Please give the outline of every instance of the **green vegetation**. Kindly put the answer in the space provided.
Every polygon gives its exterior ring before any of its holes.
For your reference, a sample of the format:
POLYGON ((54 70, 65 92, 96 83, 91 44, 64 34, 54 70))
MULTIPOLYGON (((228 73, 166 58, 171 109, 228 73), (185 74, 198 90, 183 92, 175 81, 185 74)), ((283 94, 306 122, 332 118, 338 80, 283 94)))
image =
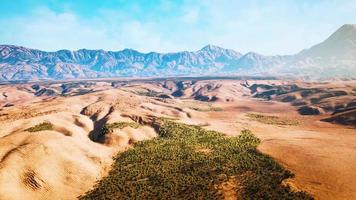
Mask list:
POLYGON ((252 113, 247 113, 246 116, 252 119, 261 123, 273 125, 285 125, 294 126, 299 125, 299 122, 293 120, 285 119, 279 118, 281 117, 265 115, 252 113))
POLYGON ((126 127, 131 127, 136 129, 139 128, 140 125, 138 123, 132 122, 116 122, 114 123, 106 124, 102 127, 101 132, 102 135, 104 135, 111 132, 115 129, 122 129, 126 127))
POLYGON ((94 189, 79 198, 83 200, 90 199, 223 199, 223 195, 218 186, 234 178, 238 185, 235 189, 239 199, 312 199, 309 195, 303 192, 295 192, 281 183, 284 179, 294 177, 290 172, 284 169, 271 158, 259 152, 256 148, 260 141, 249 130, 245 130, 237 137, 225 137, 222 133, 205 130, 197 126, 192 126, 161 119, 156 123, 159 127, 159 137, 151 140, 136 143, 133 148, 117 155, 111 170, 107 177, 98 182, 94 189))
POLYGON ((53 124, 47 121, 46 121, 44 122, 43 122, 27 129, 25 129, 25 131, 32 132, 37 132, 47 130, 53 130, 53 124))

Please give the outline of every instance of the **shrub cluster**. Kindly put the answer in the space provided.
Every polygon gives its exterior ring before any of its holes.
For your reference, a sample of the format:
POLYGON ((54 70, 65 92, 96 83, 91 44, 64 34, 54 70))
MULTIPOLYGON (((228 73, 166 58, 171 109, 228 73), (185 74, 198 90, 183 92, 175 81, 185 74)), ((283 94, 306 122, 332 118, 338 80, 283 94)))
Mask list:
POLYGON ((222 191, 217 186, 234 178, 240 187, 236 187, 237 198, 246 199, 312 199, 309 195, 303 192, 294 192, 288 187, 281 184, 284 179, 292 177, 292 173, 284 169, 270 157, 263 154, 255 149, 260 142, 249 130, 244 130, 238 137, 227 137, 217 131, 209 131, 199 127, 187 125, 167 120, 159 120, 159 137, 151 140, 136 143, 134 147, 122 153, 118 154, 108 176, 99 181, 93 189, 79 198, 83 200, 90 199, 223 199, 222 191), (206 149, 210 151, 198 151, 198 149, 206 149))
POLYGON ((115 129, 122 129, 126 127, 131 127, 136 129, 139 128, 140 125, 138 123, 132 122, 114 122, 116 123, 112 123, 106 124, 104 125, 101 130, 101 134, 102 136, 113 131, 115 129))

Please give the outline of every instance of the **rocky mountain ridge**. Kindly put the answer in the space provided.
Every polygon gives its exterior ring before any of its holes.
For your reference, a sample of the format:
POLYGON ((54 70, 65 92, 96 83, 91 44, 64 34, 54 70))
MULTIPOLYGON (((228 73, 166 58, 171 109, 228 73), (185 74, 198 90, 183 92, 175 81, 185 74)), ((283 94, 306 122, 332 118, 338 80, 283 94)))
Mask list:
POLYGON ((244 55, 236 51, 212 45, 208 45, 197 51, 190 52, 186 51, 174 53, 160 53, 154 52, 142 53, 132 49, 125 49, 121 51, 112 51, 80 49, 76 51, 62 50, 54 52, 49 52, 12 45, 0 45, 0 80, 6 81, 21 80, 52 79, 85 78, 112 77, 151 77, 174 76, 233 75, 258 75, 293 76, 316 78, 356 78, 356 25, 348 24, 341 27, 325 41, 295 55, 279 56, 265 56, 254 52, 250 52, 244 55))

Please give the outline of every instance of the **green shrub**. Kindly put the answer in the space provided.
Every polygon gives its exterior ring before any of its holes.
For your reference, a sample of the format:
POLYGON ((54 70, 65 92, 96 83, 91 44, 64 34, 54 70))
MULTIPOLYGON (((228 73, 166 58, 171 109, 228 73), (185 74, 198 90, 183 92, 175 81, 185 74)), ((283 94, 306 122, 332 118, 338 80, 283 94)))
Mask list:
POLYGON ((27 129, 25 129, 25 131, 32 132, 37 132, 47 130, 53 130, 53 124, 47 121, 46 121, 44 122, 43 122, 27 129))
POLYGON ((99 181, 95 187, 79 199, 87 199, 224 199, 217 186, 231 179, 235 179, 241 187, 236 187, 238 198, 245 199, 312 199, 309 195, 303 192, 295 192, 280 183, 285 179, 294 176, 290 172, 284 169, 270 157, 263 154, 255 149, 260 141, 248 130, 244 130, 238 137, 227 137, 218 132, 206 130, 197 126, 191 126, 166 120, 159 120, 159 137, 151 140, 136 143, 133 148, 117 155, 108 176, 99 181), (209 153, 205 153, 196 149, 207 149, 209 153))

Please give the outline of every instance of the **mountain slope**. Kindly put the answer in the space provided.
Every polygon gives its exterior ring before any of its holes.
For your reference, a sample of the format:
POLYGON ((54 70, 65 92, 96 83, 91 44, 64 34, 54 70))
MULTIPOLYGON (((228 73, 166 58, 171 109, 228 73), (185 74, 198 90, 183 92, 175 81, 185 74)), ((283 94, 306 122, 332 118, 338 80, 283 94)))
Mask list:
POLYGON ((322 43, 318 44, 307 50, 301 52, 298 56, 305 57, 309 57, 330 58, 334 58, 346 60, 351 59, 351 60, 355 59, 356 53, 356 25, 350 24, 346 24, 341 27, 334 33, 322 43))
POLYGON ((281 71, 294 74, 303 74, 308 76, 312 78, 317 78, 321 77, 326 78, 356 78, 356 25, 349 24, 345 24, 323 42, 301 52, 293 57, 290 62, 285 65, 289 67, 281 71))

